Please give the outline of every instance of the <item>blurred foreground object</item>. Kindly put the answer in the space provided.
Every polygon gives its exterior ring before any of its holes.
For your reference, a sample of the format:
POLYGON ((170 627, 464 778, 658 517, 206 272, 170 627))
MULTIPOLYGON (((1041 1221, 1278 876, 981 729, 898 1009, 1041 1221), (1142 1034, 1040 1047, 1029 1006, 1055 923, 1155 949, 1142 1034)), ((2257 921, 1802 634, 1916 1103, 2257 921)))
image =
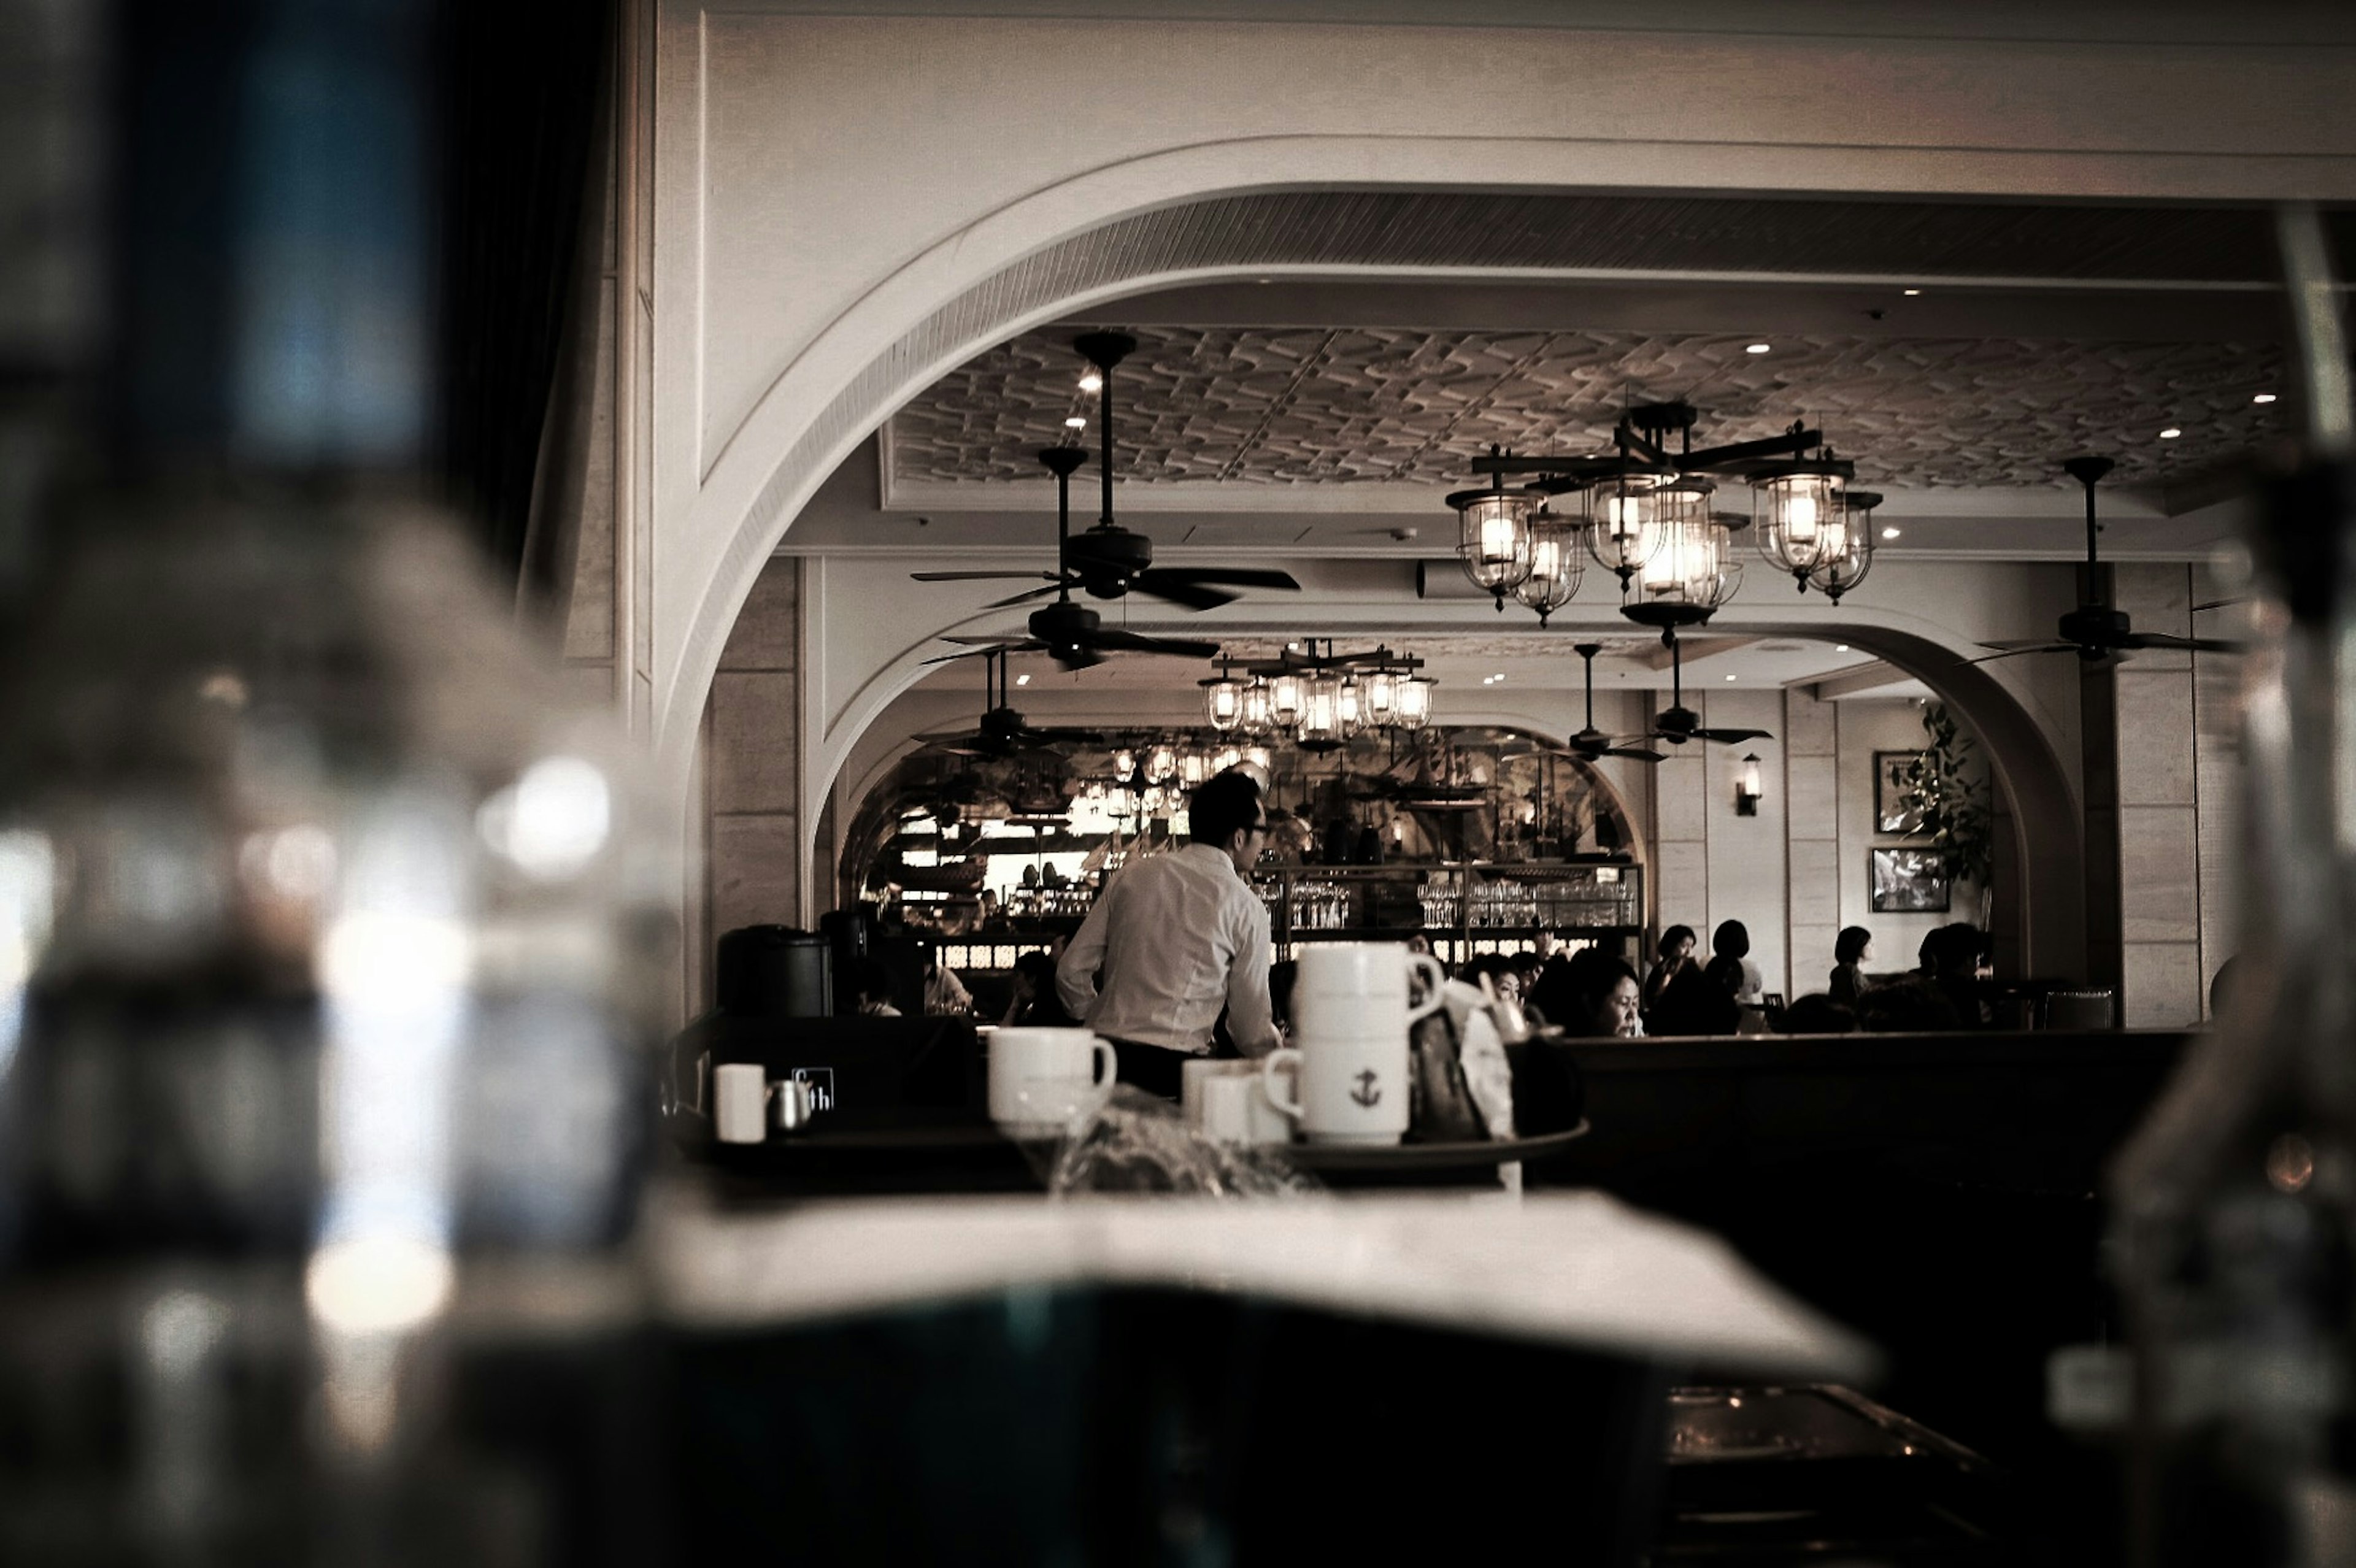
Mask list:
POLYGON ((2284 250, 2306 371, 2306 464, 2270 488, 2259 546, 2270 583, 2244 691, 2250 847, 2244 935, 2230 1003, 2113 1172, 2114 1233, 2136 1356, 2131 1560, 2137 1564, 2302 1565, 2356 1562, 2356 1055, 2351 872, 2356 858, 2356 485, 2350 447, 2347 350, 2316 214, 2295 208, 2283 214, 2284 250))
POLYGON ((170 5, 134 0, 107 45, 118 112, 112 366, 89 390, 77 481, 43 516, 35 588, 0 656, 0 1562, 552 1564, 626 1552, 629 1491, 514 1434, 535 1419, 572 1424, 582 1446, 629 1401, 640 1301, 630 1246, 650 1114, 646 1051, 669 992, 666 908, 676 885, 619 736, 571 703, 552 663, 528 647, 473 551, 415 496, 436 393, 430 8, 379 0, 170 5))

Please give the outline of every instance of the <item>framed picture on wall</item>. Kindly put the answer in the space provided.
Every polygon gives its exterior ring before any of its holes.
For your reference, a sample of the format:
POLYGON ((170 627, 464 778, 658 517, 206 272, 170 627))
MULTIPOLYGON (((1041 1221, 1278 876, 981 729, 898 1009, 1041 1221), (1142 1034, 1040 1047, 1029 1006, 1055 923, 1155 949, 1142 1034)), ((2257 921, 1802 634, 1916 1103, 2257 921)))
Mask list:
POLYGON ((1908 771, 1926 754, 1918 751, 1881 752, 1874 752, 1876 832, 1882 835, 1911 836, 1923 831, 1922 814, 1908 805, 1908 771))
POLYGON ((1876 913, 1908 912, 1948 912, 1952 888, 1934 851, 1916 848, 1877 848, 1869 850, 1869 909, 1876 913))

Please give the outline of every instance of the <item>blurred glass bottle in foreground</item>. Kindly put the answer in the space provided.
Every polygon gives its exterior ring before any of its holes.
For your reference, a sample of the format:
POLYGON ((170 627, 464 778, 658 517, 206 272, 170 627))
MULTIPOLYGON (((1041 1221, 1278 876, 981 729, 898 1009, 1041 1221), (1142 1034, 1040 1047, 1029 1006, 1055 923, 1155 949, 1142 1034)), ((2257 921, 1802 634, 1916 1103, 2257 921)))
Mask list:
POLYGON ((2130 1559, 2139 1566, 2356 1563, 2356 468, 2350 467, 2348 363, 2319 225, 2311 210, 2285 212, 2281 229, 2308 379, 2306 466, 2269 488, 2260 531, 2260 636, 2246 656, 2244 685, 2249 869, 2244 933, 2225 1008, 2113 1172, 2114 1243, 2136 1351, 2136 1421, 2130 1502, 2130 1559))
POLYGON ((617 734, 568 700, 552 664, 526 646, 464 540, 408 496, 433 396, 426 7, 379 0, 125 7, 114 48, 123 103, 116 353, 103 470, 48 519, 49 554, 0 666, 0 1561, 509 1563, 560 1562, 564 1528, 526 1469, 483 1463, 453 1435, 460 1371, 473 1347, 628 1323, 637 1307, 627 1250, 649 1117, 644 1051, 668 989, 662 910, 673 883, 617 734))

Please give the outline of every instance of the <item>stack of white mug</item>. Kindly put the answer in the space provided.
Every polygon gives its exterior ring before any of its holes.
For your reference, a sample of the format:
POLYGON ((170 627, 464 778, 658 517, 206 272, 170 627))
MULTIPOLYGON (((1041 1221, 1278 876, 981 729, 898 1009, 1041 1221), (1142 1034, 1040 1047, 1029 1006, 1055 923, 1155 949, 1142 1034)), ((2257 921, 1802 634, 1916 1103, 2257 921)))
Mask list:
POLYGON ((1318 943, 1301 946, 1291 998, 1292 1044, 1270 1054, 1260 1065, 1267 1097, 1312 1144, 1395 1146, 1408 1129, 1410 1109, 1409 1031, 1416 1020, 1440 1008, 1446 974, 1434 957, 1409 953, 1402 943, 1318 943), (1422 978, 1423 1000, 1411 1002, 1411 976, 1422 978))

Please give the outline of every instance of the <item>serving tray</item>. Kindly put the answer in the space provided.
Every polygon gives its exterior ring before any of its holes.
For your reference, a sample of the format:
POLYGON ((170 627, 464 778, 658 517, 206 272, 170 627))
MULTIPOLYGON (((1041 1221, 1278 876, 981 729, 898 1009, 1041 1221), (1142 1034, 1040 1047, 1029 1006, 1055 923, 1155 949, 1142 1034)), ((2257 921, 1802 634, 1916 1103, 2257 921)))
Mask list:
POLYGON ((1301 1168, 1312 1171, 1381 1171, 1479 1168, 1538 1158, 1559 1150, 1587 1135, 1590 1124, 1583 1118, 1575 1126, 1555 1133, 1506 1140, 1402 1144, 1392 1146, 1322 1145, 1303 1142, 1274 1147, 1301 1168))

